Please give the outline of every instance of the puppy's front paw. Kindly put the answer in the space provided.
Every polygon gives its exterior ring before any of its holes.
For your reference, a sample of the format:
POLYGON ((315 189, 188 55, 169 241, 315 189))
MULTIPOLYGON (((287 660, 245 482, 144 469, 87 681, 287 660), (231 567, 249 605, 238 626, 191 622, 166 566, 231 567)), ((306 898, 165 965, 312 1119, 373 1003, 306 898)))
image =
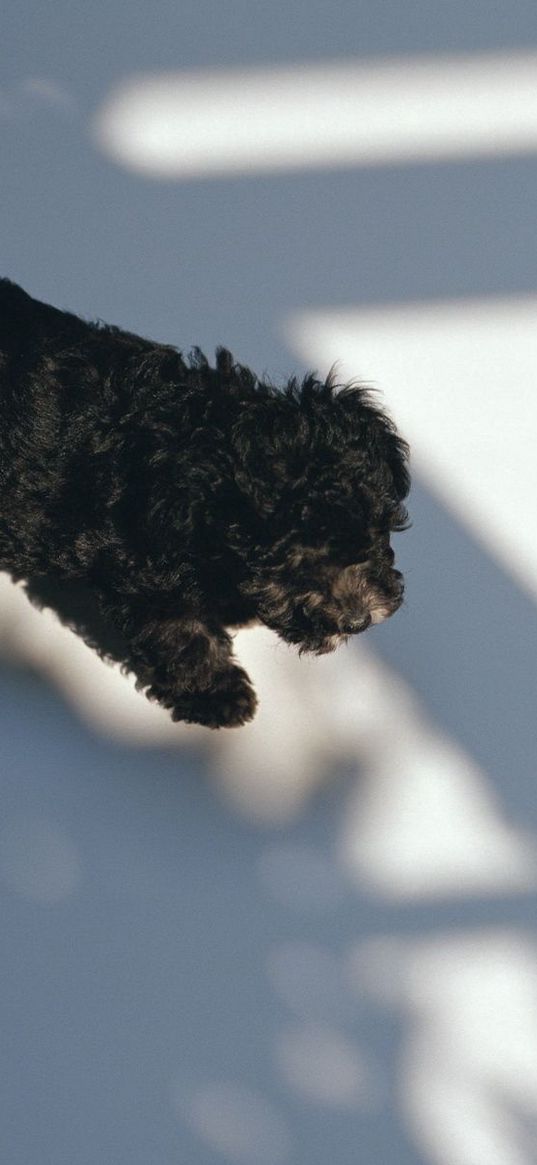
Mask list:
POLYGON ((172 719, 196 723, 212 728, 242 726, 254 717, 258 701, 245 670, 235 666, 215 677, 213 687, 202 693, 184 694, 172 712, 172 719))

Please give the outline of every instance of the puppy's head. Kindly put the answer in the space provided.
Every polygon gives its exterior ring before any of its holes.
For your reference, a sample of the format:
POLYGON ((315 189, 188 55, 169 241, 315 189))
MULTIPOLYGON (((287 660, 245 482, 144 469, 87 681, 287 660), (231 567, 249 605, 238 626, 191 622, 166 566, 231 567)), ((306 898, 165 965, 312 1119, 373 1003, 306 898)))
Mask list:
POLYGON ((363 387, 349 386, 338 390, 331 376, 323 383, 310 376, 301 385, 292 380, 282 393, 263 383, 235 421, 233 436, 236 460, 235 479, 244 500, 243 516, 229 534, 235 539, 246 570, 240 591, 253 607, 258 618, 301 651, 323 653, 333 650, 339 643, 392 615, 403 602, 403 577, 394 567, 394 553, 390 544, 391 532, 407 527, 407 514, 403 502, 409 490, 408 448, 390 421, 363 387))

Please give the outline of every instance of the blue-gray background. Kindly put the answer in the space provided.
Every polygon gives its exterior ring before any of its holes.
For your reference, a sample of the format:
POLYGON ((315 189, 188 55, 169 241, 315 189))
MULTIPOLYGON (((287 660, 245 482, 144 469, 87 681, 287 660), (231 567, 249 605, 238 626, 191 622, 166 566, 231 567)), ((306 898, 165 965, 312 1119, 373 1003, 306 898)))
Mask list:
MULTIPOLYGON (((264 893, 256 873, 261 851, 287 841, 329 856, 345 804, 341 779, 317 794, 294 823, 280 829, 250 825, 217 800, 196 748, 136 750, 91 734, 43 681, 6 664, 0 676, 0 754, 3 818, 53 819, 76 843, 83 867, 76 894, 52 906, 6 888, 1 900, 2 1158, 11 1165, 215 1164, 224 1157, 185 1120, 172 1091, 214 1078, 250 1086, 286 1117, 295 1164, 428 1165, 400 1116, 393 1077, 401 1031, 393 1013, 356 1001, 344 1024, 383 1069, 383 1103, 370 1111, 309 1106, 280 1082, 268 1052, 283 1006, 267 988, 263 968, 270 945, 292 937, 337 951, 356 938, 388 932, 405 936, 488 923, 533 928, 536 902, 529 896, 394 907, 342 886, 329 909, 297 913, 264 893)), ((183 346, 226 343, 242 361, 276 374, 295 370, 297 361, 280 340, 280 318, 292 309, 537 290, 535 211, 537 161, 530 158, 160 184, 129 173, 98 153, 86 130, 92 114, 114 84, 133 73, 200 67, 515 49, 537 48, 537 8, 528 0, 387 3, 371 0, 322 4, 314 0, 218 0, 39 4, 18 0, 1 16, 1 270, 41 299, 183 346), (50 78, 74 99, 72 104, 39 99, 31 78, 50 78)), ((417 481, 411 503, 414 527, 400 544, 400 561, 412 579, 406 616, 376 631, 374 649, 412 684, 435 721, 486 771, 508 820, 535 827, 535 714, 537 614, 530 600, 417 481)), ((257 1161, 239 1146, 231 1160, 257 1161)))

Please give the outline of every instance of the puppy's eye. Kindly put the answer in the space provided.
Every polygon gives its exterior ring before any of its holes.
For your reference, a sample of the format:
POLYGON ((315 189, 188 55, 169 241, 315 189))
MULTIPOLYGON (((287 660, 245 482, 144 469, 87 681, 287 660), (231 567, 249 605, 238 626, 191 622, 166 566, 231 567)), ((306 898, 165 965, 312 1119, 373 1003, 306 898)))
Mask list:
POLYGON ((407 510, 404 505, 400 505, 395 508, 390 517, 390 529, 395 532, 402 532, 410 528, 411 524, 407 510))

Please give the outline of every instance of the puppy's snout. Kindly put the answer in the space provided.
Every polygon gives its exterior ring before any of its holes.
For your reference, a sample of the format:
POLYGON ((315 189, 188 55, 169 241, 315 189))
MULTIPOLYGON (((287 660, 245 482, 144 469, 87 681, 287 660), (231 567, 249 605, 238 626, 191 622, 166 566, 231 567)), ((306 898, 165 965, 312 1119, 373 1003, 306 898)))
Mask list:
POLYGON ((342 633, 350 635, 356 634, 366 629, 371 623, 371 616, 368 615, 363 617, 345 620, 341 628, 342 633))

